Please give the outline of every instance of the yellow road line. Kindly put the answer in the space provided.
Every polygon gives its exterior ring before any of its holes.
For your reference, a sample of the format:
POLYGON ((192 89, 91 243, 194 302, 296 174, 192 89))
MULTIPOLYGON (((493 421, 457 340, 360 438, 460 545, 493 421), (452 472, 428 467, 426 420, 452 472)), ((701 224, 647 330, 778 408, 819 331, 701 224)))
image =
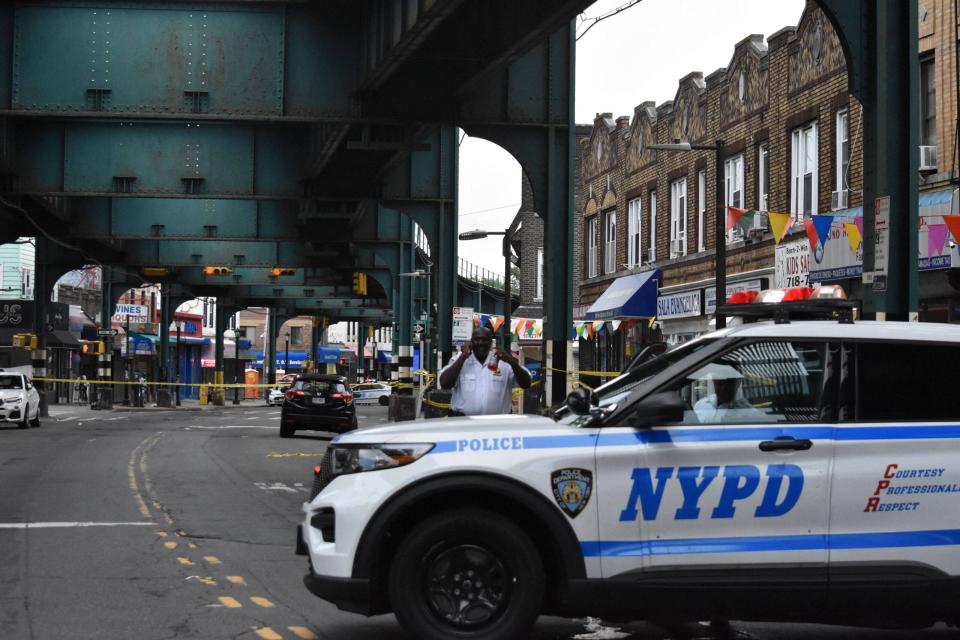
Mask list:
POLYGON ((305 627, 295 626, 289 626, 288 629, 292 632, 299 638, 306 640, 317 640, 317 636, 309 629, 305 627))
POLYGON ((156 535, 160 537, 167 537, 168 535, 168 533, 164 531, 155 531, 156 535))
POLYGON ((213 565, 217 565, 222 564, 220 560, 217 557, 213 556, 204 556, 204 560, 208 563, 213 565))
POLYGON ((265 640, 282 640, 282 636, 268 627, 264 627, 259 629, 255 629, 256 635, 265 640))
POLYGON ((274 608, 275 606, 269 599, 262 597, 254 596, 249 599, 254 603, 261 607, 266 608, 274 608))
POLYGON ((183 557, 178 557, 177 559, 179 563, 185 566, 193 566, 195 563, 190 560, 189 558, 183 557))
POLYGON ((192 549, 196 549, 198 548, 197 545, 191 542, 188 543, 188 548, 192 549))
POLYGON ((247 584, 242 576, 227 576, 227 580, 231 583, 240 586, 246 586, 247 584))
POLYGON ((216 585, 216 581, 211 577, 199 578, 198 576, 198 581, 202 584, 210 586, 214 586, 216 585))
POLYGON ((176 548, 178 546, 176 542, 169 541, 164 543, 164 545, 166 548, 171 550, 176 548))
POLYGON ((230 597, 219 597, 218 599, 221 604, 226 607, 231 609, 242 608, 242 604, 234 598, 230 597))

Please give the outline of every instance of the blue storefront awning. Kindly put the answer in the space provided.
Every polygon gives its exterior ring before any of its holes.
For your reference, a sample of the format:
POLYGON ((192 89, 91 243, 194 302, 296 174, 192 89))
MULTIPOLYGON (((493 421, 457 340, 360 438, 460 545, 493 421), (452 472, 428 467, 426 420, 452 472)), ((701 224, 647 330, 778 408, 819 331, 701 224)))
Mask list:
POLYGON ((617 319, 650 318, 656 316, 656 306, 659 284, 661 280, 661 272, 656 270, 625 276, 617 278, 586 312, 586 320, 606 320, 617 319))

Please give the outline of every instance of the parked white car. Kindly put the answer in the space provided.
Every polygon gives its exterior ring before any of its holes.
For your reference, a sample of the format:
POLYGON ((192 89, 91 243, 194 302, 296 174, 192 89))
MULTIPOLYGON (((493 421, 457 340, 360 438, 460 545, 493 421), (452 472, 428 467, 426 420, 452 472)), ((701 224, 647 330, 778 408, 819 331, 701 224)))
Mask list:
POLYGON ((377 403, 383 406, 388 405, 391 392, 391 387, 385 383, 360 383, 352 386, 354 397, 354 402, 358 404, 370 404, 377 403))
POLYGON ((21 373, 0 370, 0 421, 17 423, 19 427, 24 429, 29 426, 40 427, 39 395, 30 378, 21 373))
POLYGON ((285 397, 285 390, 281 387, 278 386, 270 389, 267 401, 267 406, 278 406, 282 405, 285 397))

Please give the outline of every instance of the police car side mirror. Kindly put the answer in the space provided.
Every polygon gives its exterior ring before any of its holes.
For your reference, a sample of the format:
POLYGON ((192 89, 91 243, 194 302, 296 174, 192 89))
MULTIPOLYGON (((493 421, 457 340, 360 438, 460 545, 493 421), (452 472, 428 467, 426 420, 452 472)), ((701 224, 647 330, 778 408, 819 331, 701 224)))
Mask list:
POLYGON ((599 404, 595 394, 586 388, 580 387, 571 392, 566 399, 566 406, 574 413, 578 415, 585 415, 589 413, 592 406, 599 404))
POLYGON ((642 428, 683 421, 685 404, 678 391, 662 391, 646 397, 637 404, 628 422, 630 426, 642 428))

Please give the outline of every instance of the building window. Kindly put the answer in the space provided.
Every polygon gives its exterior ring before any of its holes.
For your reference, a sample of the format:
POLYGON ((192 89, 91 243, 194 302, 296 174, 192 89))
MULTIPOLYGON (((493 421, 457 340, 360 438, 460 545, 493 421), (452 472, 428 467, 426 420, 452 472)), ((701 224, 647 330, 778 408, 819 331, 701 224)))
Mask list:
MULTIPOLYGON (((743 154, 739 154, 726 160, 724 165, 725 175, 725 205, 739 208, 744 208, 744 194, 743 190, 744 176, 744 158, 743 154)), ((728 242, 734 240, 742 238, 742 232, 739 228, 735 227, 728 232, 728 242)), ((718 212, 725 216, 726 212, 718 212)))
POLYGON ((33 275, 32 270, 25 268, 21 268, 21 295, 23 299, 33 299, 33 275))
POLYGON ((256 336, 256 326, 240 326, 240 333, 242 338, 253 342, 256 336))
POLYGON ((763 142, 758 147, 758 199, 757 206, 760 211, 769 211, 769 157, 768 142, 763 142))
POLYGON ((686 255, 687 251, 686 234, 686 205, 687 201, 686 188, 686 178, 681 178, 671 183, 670 238, 670 257, 674 258, 686 255))
POLYGON ((792 131, 791 194, 791 212, 795 220, 800 220, 817 212, 818 156, 817 143, 817 126, 814 122, 792 131))
POLYGON ((649 206, 649 227, 650 231, 649 235, 648 262, 656 262, 656 226, 657 204, 657 194, 655 190, 649 192, 648 202, 649 206))
POLYGON ((303 326, 290 326, 290 333, 289 335, 291 344, 298 344, 298 345, 303 343, 303 326))
POLYGON ((920 107, 921 124, 920 139, 920 144, 927 146, 937 146, 936 105, 935 62, 933 56, 920 61, 920 82, 921 86, 920 107))
POLYGON ((597 276, 597 217, 593 217, 588 220, 587 225, 587 277, 592 278, 597 276))
POLYGON ((705 251, 706 247, 706 171, 701 169, 698 173, 697 198, 698 196, 697 210, 698 214, 697 221, 697 227, 698 249, 699 252, 705 251))
POLYGON ((835 208, 839 209, 848 207, 847 196, 849 185, 849 164, 850 160, 849 137, 849 113, 847 109, 843 109, 837 112, 836 121, 836 190, 838 194, 835 204, 835 208))
POLYGON ((628 202, 628 242, 627 246, 628 262, 629 267, 635 267, 641 265, 641 235, 642 225, 641 220, 642 208, 640 198, 634 198, 628 202))
POLYGON ((605 236, 604 255, 604 273, 608 274, 616 272, 616 210, 615 209, 604 212, 604 232, 605 236))
POLYGON ((534 299, 536 301, 542 301, 543 297, 543 274, 544 260, 543 247, 538 247, 537 250, 536 275, 536 283, 534 299))

